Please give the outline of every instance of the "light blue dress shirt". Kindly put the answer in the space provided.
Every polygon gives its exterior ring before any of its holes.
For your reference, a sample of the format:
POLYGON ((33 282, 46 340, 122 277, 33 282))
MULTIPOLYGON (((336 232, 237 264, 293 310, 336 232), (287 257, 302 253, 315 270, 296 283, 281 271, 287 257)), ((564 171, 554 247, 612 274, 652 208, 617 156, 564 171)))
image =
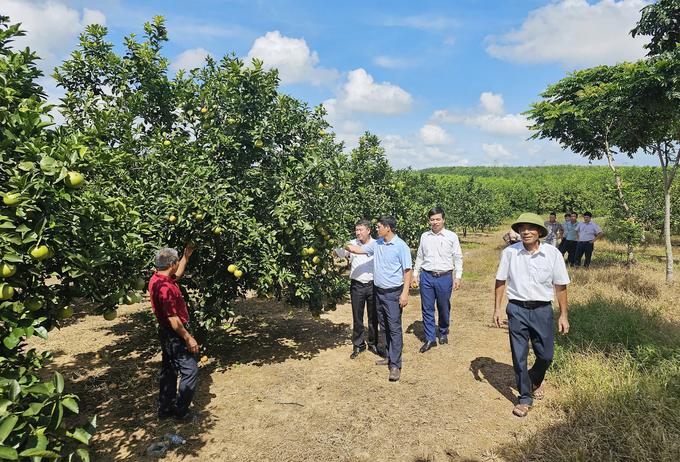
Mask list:
POLYGON ((374 284, 381 289, 389 289, 403 285, 403 272, 412 268, 412 263, 410 250, 406 243, 397 236, 396 236, 388 243, 382 238, 373 241, 361 247, 369 256, 374 255, 374 284))

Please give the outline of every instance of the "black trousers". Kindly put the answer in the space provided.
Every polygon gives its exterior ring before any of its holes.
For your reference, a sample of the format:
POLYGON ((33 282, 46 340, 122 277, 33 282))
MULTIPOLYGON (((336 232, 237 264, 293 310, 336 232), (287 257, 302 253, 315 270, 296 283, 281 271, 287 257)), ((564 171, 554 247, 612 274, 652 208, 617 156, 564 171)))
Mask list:
POLYGON ((368 346, 378 346, 378 317, 376 309, 375 296, 374 290, 372 282, 365 286, 352 279, 350 287, 350 294, 353 316, 353 327, 352 342, 355 347, 365 348, 366 329, 368 332, 368 346), (364 325, 364 308, 366 308, 368 322, 367 330, 364 325))
POLYGON ((170 327, 159 326, 158 334, 162 347, 162 364, 159 383, 159 416, 169 416, 173 415, 181 417, 187 413, 195 393, 198 371, 196 360, 188 350, 185 341, 170 327), (178 390, 177 381, 179 373, 181 376, 178 390))
POLYGON ((574 240, 567 240, 566 252, 568 253, 567 259, 567 263, 568 263, 573 266, 576 260, 576 253, 577 249, 578 241, 574 240))
POLYGON ((590 264, 592 255, 594 248, 594 244, 586 241, 587 242, 578 242, 575 259, 575 266, 580 266, 584 253, 585 257, 584 267, 588 268, 590 264))

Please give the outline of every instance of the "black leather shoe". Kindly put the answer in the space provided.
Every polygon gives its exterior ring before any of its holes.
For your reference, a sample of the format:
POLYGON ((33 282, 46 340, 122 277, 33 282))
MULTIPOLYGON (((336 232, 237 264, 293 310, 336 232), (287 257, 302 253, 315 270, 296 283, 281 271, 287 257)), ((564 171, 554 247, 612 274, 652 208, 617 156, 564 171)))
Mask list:
POLYGON ((422 347, 420 349, 420 353, 424 353, 433 348, 437 346, 437 342, 435 341, 426 341, 422 347))
POLYGON ((439 338, 439 344, 441 345, 448 344, 448 337, 445 335, 444 335, 439 338))
POLYGON ((350 356, 350 359, 355 359, 359 354, 363 353, 366 349, 365 345, 363 348, 354 346, 353 352, 350 356))
POLYGON ((386 355, 385 351, 378 346, 369 346, 368 349, 374 354, 382 358, 384 358, 387 356, 386 355))

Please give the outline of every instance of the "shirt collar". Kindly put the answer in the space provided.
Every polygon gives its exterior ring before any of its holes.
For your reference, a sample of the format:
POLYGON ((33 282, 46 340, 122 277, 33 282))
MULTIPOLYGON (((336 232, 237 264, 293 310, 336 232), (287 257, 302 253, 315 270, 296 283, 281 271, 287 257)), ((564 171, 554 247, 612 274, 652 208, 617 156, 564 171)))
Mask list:
POLYGON ((446 229, 444 226, 441 231, 438 233, 434 233, 434 231, 430 228, 431 229, 427 232, 431 235, 439 235, 443 234, 446 229))
MULTIPOLYGON (((540 254, 545 255, 544 249, 546 244, 543 242, 539 241, 539 248, 535 251, 533 255, 540 254)), ((523 252, 530 255, 532 255, 527 251, 522 242, 519 242, 520 246, 520 252, 523 252)))

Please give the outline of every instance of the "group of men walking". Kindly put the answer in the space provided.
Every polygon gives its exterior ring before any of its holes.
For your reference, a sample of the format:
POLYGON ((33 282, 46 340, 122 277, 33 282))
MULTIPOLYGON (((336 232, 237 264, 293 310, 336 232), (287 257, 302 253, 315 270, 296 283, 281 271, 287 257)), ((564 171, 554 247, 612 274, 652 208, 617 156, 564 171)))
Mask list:
MULTIPOLYGON (((334 252, 335 256, 351 258, 350 293, 353 316, 352 351, 350 358, 355 359, 367 349, 381 358, 375 364, 389 367, 389 381, 398 381, 401 375, 403 342, 402 312, 408 301, 409 289, 419 287, 425 340, 419 352, 424 354, 436 346, 448 343, 452 292, 460 288, 463 269, 463 257, 459 240, 455 233, 445 228, 445 211, 437 206, 428 212, 431 229, 421 235, 414 266, 408 245, 396 234, 396 218, 383 214, 377 221, 377 240, 371 237, 371 223, 363 218, 354 225, 356 238, 334 252), (364 309, 368 314, 368 325, 364 327, 364 309), (379 347, 379 334, 384 342, 385 351, 379 347), (435 310, 439 319, 435 323, 435 310)), ((576 215, 571 213, 568 226, 557 223, 552 213, 549 222, 543 222, 537 214, 522 214, 511 226, 521 241, 504 248, 496 276, 493 322, 501 328, 501 303, 504 290, 509 301, 506 308, 514 372, 519 394, 519 402, 512 412, 522 418, 530 410, 534 399, 541 399, 544 394, 542 382, 554 354, 553 302, 556 293, 560 311, 558 327, 562 335, 568 332, 566 285, 570 282, 563 257, 556 245, 558 237, 569 253, 572 231, 576 237, 576 255, 581 248, 589 265, 593 242, 601 237, 602 231, 586 216, 585 223, 576 224, 576 215), (531 369, 526 366, 530 340, 537 360, 531 369)), ((187 248, 181 259, 174 249, 162 249, 157 253, 155 261, 157 269, 149 284, 152 308, 159 324, 159 338, 162 344, 162 365, 159 395, 159 418, 174 417, 185 422, 196 417, 189 409, 196 387, 197 367, 194 356, 198 351, 197 343, 184 327, 188 319, 187 309, 176 281, 181 277, 193 249, 187 248), (177 390, 178 374, 181 379, 177 390)))
POLYGON ((395 234, 396 219, 388 214, 379 217, 377 226, 378 240, 370 239, 370 222, 360 219, 355 226, 356 239, 334 252, 336 256, 343 257, 349 255, 351 260, 350 283, 350 294, 353 313, 353 351, 349 358, 354 359, 367 348, 364 342, 364 309, 368 310, 368 350, 385 358, 377 361, 376 365, 387 365, 389 369, 389 381, 398 381, 401 375, 403 340, 402 311, 408 302, 408 295, 412 278, 414 287, 420 286, 424 329, 426 340, 419 352, 424 353, 437 345, 437 334, 435 326, 435 307, 438 312, 438 340, 440 345, 448 343, 448 332, 450 320, 450 300, 452 291, 460 289, 462 270, 462 253, 457 235, 445 228, 445 211, 437 206, 429 211, 430 231, 422 234, 414 268, 409 247, 395 234), (378 324, 387 350, 383 353, 378 345, 378 324), (367 283, 372 277, 373 287, 367 283))

